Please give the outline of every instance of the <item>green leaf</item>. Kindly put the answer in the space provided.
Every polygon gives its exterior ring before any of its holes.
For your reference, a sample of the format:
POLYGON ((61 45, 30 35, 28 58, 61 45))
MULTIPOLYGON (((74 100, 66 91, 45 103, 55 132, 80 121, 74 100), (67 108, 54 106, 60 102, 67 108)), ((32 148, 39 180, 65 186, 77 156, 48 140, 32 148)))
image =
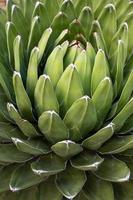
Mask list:
POLYGON ((74 20, 76 18, 75 13, 75 11, 73 3, 71 0, 65 0, 67 1, 63 1, 63 2, 60 9, 62 12, 66 14, 70 22, 74 20))
POLYGON ((60 46, 62 45, 57 45, 59 46, 56 46, 48 58, 45 66, 45 73, 48 74, 52 82, 54 88, 56 87, 57 83, 59 80, 63 72, 63 64, 64 52, 62 47, 60 46), (54 69, 54 74, 53 72, 54 69))
POLYGON ((24 138, 24 137, 21 131, 15 126, 9 123, 1 122, 0 123, 0 137, 5 139, 9 139, 10 141, 11 137, 17 137, 24 138))
POLYGON ((25 140, 18 138, 16 138, 12 137, 12 140, 15 145, 16 145, 17 149, 23 152, 33 155, 37 156, 40 155, 46 154, 50 152, 51 151, 48 145, 46 144, 45 143, 45 142, 40 139, 35 139, 25 140))
POLYGON ((124 199, 128 200, 132 200, 133 196, 133 189, 132 191, 133 185, 133 181, 129 181, 129 182, 120 183, 114 184, 114 189, 115 195, 117 199, 118 200, 126 200, 124 199))
POLYGON ((24 117, 25 119, 29 119, 27 120, 31 121, 33 120, 32 110, 32 106, 29 98, 24 87, 21 76, 19 72, 14 72, 13 79, 13 83, 16 99, 17 104, 19 111, 23 118, 24 117))
POLYGON ((112 39, 114 35, 117 30, 117 19, 116 10, 114 5, 110 3, 111 4, 107 4, 102 10, 100 16, 99 14, 98 20, 101 26, 103 33, 106 43, 108 49, 110 48, 110 44, 112 39))
POLYGON ((90 7, 86 6, 82 9, 82 10, 79 16, 79 20, 83 28, 84 33, 86 38, 89 39, 90 33, 92 27, 92 23, 94 19, 93 13, 90 7))
POLYGON ((61 158, 56 155, 51 153, 51 154, 43 156, 43 157, 36 161, 31 164, 32 171, 36 174, 39 175, 43 175, 47 176, 56 174, 62 172, 60 171, 64 171, 66 167, 66 161, 65 161, 61 158))
POLYGON ((10 190, 14 192, 17 191, 22 190, 37 184, 41 182, 47 178, 48 177, 43 177, 35 175, 31 169, 31 165, 28 163, 24 163, 26 164, 23 164, 17 167, 12 174, 10 182, 10 190))
POLYGON ((13 48, 13 44, 14 40, 18 34, 15 26, 12 22, 7 22, 6 25, 6 32, 7 42, 8 54, 9 60, 11 67, 14 67, 14 61, 13 48))
POLYGON ((31 27, 28 40, 27 51, 27 52, 29 56, 31 52, 34 47, 37 46, 38 43, 42 33, 41 34, 40 25, 40 20, 39 16, 36 16, 32 19, 31 23, 31 27))
POLYGON ((14 5, 12 6, 11 19, 12 23, 14 23, 18 33, 20 34, 24 43, 25 48, 26 47, 28 42, 27 39, 28 41, 28 35, 29 31, 28 29, 29 27, 26 20, 23 15, 23 13, 22 13, 20 8, 18 6, 14 5))
POLYGON ((39 186, 39 200, 53 200, 53 196, 54 196, 54 200, 62 200, 62 195, 58 190, 55 184, 55 178, 56 177, 52 176, 51 177, 46 180, 46 181, 41 183, 39 186), (52 188, 52 193, 51 191, 52 188))
POLYGON ((28 121, 24 119, 22 119, 22 118, 17 110, 14 106, 13 104, 9 103, 7 105, 7 109, 10 117, 17 125, 24 135, 28 136, 29 137, 35 137, 39 135, 38 131, 36 129, 33 125, 33 124, 28 121))
POLYGON ((70 199, 74 198, 82 189, 82 188, 84 185, 86 181, 86 176, 84 172, 77 169, 71 168, 73 167, 68 166, 66 170, 62 172, 57 175, 56 183, 57 187, 62 194, 67 198, 70 199))
POLYGON ((47 44, 52 33, 52 29, 51 28, 47 28, 43 33, 38 43, 39 53, 38 58, 38 62, 40 62, 42 58, 44 53, 47 46, 47 44))
POLYGON ((126 164, 123 162, 113 157, 107 157, 109 158, 104 158, 106 159, 102 162, 97 171, 93 172, 98 178, 109 181, 114 182, 124 182, 129 180, 130 175, 130 171, 126 164))
POLYGON ((91 92, 93 95, 95 91, 102 80, 109 75, 108 65, 107 62, 104 51, 101 48, 100 51, 99 49, 95 58, 95 61, 92 73, 91 84, 91 92))
POLYGON ((69 134, 69 138, 73 140, 74 141, 79 141, 87 136, 90 131, 94 128, 97 121, 96 111, 92 101, 88 96, 83 96, 72 104, 72 105, 67 112, 64 118, 64 122, 68 128, 70 133, 69 134))
POLYGON ((52 22, 52 21, 54 17, 57 13, 59 9, 59 7, 58 0, 55 0, 53 5, 53 1, 51 0, 45 0, 44 4, 49 14, 50 21, 52 22))
POLYGON ((48 10, 47 10, 45 5, 44 7, 44 4, 38 1, 36 1, 36 2, 32 16, 32 17, 39 16, 40 18, 40 22, 41 30, 43 31, 50 26, 50 22, 48 10))
POLYGON ((110 124, 105 127, 101 129, 97 132, 91 136, 84 140, 82 144, 83 146, 84 147, 91 150, 96 150, 100 148, 104 142, 105 142, 112 137, 113 133, 114 133, 113 126, 114 125, 110 124))
POLYGON ((83 96, 83 90, 79 75, 77 70, 75 66, 76 65, 70 64, 63 73, 57 85, 56 89, 56 93, 59 103, 61 107, 61 110, 63 114, 63 116, 68 109, 69 109, 73 102, 77 100, 79 98, 83 96))
POLYGON ((8 191, 9 189, 9 184, 11 176, 12 173, 15 168, 15 165, 9 165, 5 167, 4 166, 1 170, 0 168, 0 177, 1 175, 0 184, 0 192, 8 191))
POLYGON ((122 109, 130 99, 133 91, 133 86, 132 88, 133 82, 133 71, 132 71, 129 76, 125 85, 122 91, 120 98, 118 102, 117 113, 121 110, 122 110, 122 109))
POLYGON ((87 181, 83 189, 85 195, 87 199, 92 200, 114 200, 114 194, 112 184, 109 182, 99 179, 91 174, 88 174, 87 177, 87 181))
POLYGON ((34 92, 35 88, 38 78, 38 62, 39 48, 35 47, 31 52, 29 61, 27 73, 26 88, 28 94, 31 100, 32 102, 34 98, 34 92))
POLYGON ((124 107, 116 116, 112 121, 112 122, 115 126, 114 127, 115 131, 119 131, 123 126, 126 121, 133 113, 133 98, 131 98, 129 102, 128 100, 128 102, 124 107))
POLYGON ((21 152, 18 150, 17 149, 14 145, 15 144, 0 144, 0 161, 12 163, 17 162, 15 163, 19 163, 27 161, 32 158, 32 156, 28 154, 21 152))
POLYGON ((78 155, 71 159, 71 165, 75 168, 79 169, 80 170, 86 171, 91 170, 97 170, 98 166, 102 163, 104 159, 101 158, 98 154, 87 151, 84 151, 82 154, 82 152, 78 155))
POLYGON ((57 113, 53 111, 47 111, 43 113, 39 118, 38 125, 42 133, 44 134, 48 141, 49 141, 53 144, 55 144, 55 143, 63 140, 68 139, 69 135, 68 130, 63 121, 57 113))
POLYGON ((104 144, 98 151, 102 154, 117 154, 121 152, 125 151, 131 148, 133 148, 133 135, 128 135, 126 136, 118 136, 114 138, 111 139, 104 144))
POLYGON ((92 2, 89 0, 79 1, 81 0, 76 0, 76 2, 74 4, 75 9, 76 13, 76 14, 78 17, 83 8, 87 6, 91 8, 92 8, 92 2))
POLYGON ((79 153, 83 150, 81 146, 80 145, 75 143, 75 142, 68 140, 64 140, 66 141, 57 142, 59 143, 54 144, 51 148, 55 153, 61 157, 68 158, 69 158, 79 153))
POLYGON ((112 103, 113 95, 112 83, 110 79, 110 78, 107 77, 103 79, 98 86, 94 93, 92 97, 92 100, 96 109, 97 113, 98 123, 99 128, 100 126, 103 122, 103 121, 108 113, 110 109, 112 103))

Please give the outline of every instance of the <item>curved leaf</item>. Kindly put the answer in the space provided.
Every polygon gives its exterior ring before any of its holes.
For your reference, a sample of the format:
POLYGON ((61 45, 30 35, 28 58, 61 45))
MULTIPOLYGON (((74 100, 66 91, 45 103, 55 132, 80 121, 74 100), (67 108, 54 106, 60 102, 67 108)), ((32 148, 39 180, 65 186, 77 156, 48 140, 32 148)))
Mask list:
POLYGON ((73 158, 71 159, 71 163, 73 167, 78 169, 81 170, 85 171, 88 170, 97 170, 98 166, 102 163, 104 159, 99 156, 98 154, 89 152, 90 151, 86 151, 82 153, 81 153, 73 158))
POLYGON ((43 113, 40 117, 38 123, 38 125, 42 133, 44 134, 48 141, 49 141, 53 144, 55 144, 57 142, 61 141, 65 139, 68 139, 68 130, 64 123, 58 114, 54 111, 47 111, 43 113))
POLYGON ((12 163, 16 162, 17 163, 25 162, 26 161, 32 158, 32 156, 28 154, 21 152, 18 150, 17 149, 13 144, 0 144, 0 161, 12 163))
POLYGON ((110 124, 105 127, 101 129, 97 132, 91 136, 89 137, 85 140, 84 140, 82 144, 83 146, 84 147, 91 150, 96 150, 100 148, 102 144, 112 137, 113 133, 114 133, 113 126, 114 125, 110 124))
POLYGON ((109 158, 104 158, 106 159, 102 162, 97 171, 93 172, 96 176, 104 180, 110 181, 113 182, 124 182, 129 180, 130 175, 130 171, 126 164, 123 162, 117 159, 112 157, 107 157, 109 158))
POLYGON ((47 176, 56 174, 64 170, 65 170, 66 166, 66 161, 65 161, 56 155, 54 154, 48 154, 50 155, 45 155, 45 156, 36 161, 31 164, 31 167, 34 173, 38 175, 43 175, 47 176))
POLYGON ((71 199, 75 197, 82 189, 82 188, 84 185, 86 181, 86 176, 84 172, 77 169, 71 168, 73 167, 68 166, 66 170, 65 171, 58 174, 57 176, 56 183, 57 187, 59 190, 66 198, 71 199))
POLYGON ((68 140, 64 140, 66 141, 62 141, 57 143, 50 148, 55 152, 55 153, 61 157, 68 158, 69 158, 81 152, 83 149, 80 145, 75 143, 75 142, 68 140))
POLYGON ((129 135, 125 136, 118 136, 114 138, 111 139, 104 144, 99 150, 100 153, 103 154, 115 154, 120 153, 127 150, 131 148, 133 148, 133 135, 129 135))
POLYGON ((48 177, 43 177, 35 175, 31 169, 31 167, 29 163, 24 163, 26 164, 23 164, 17 167, 12 174, 10 182, 10 190, 14 192, 17 191, 22 190, 37 184, 41 182, 48 177))
POLYGON ((37 155, 41 155, 49 153, 51 151, 48 145, 46 144, 45 143, 45 142, 40 139, 36 139, 24 140, 17 138, 12 137, 12 140, 18 149, 19 150, 26 153, 37 156, 37 155))

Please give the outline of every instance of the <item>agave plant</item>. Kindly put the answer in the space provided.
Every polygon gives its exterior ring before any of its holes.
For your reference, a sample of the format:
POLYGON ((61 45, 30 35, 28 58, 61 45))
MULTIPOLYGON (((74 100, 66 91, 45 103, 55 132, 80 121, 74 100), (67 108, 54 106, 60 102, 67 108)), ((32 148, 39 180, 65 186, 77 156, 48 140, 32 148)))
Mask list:
POLYGON ((7 3, 6 11, 0 10, 0 200, 62 200, 66 199, 81 200, 129 200, 133 199, 133 80, 133 41, 132 37, 133 29, 133 2, 129 0, 42 0, 20 0, 16 1, 8 0, 7 3))

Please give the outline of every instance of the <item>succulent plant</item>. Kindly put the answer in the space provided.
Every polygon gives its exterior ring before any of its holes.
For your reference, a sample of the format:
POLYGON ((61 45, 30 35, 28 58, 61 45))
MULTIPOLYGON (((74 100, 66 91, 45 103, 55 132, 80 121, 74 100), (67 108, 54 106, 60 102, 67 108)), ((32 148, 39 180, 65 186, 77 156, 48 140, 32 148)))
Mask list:
POLYGON ((0 200, 63 200, 67 199, 80 200, 133 200, 133 40, 132 36, 133 32, 133 2, 128 0, 41 0, 7 0, 6 11, 0 10, 0 200))

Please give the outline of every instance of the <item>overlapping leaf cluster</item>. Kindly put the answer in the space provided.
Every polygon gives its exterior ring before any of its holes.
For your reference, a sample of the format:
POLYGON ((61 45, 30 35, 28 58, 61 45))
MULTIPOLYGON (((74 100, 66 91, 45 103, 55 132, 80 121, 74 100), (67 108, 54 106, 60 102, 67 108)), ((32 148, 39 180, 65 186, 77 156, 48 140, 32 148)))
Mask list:
POLYGON ((66 199, 81 200, 133 200, 133 104, 133 41, 132 37, 133 29, 133 2, 129 0, 64 0, 20 0, 16 1, 8 0, 6 12, 0 9, 0 200, 62 200, 66 199))

